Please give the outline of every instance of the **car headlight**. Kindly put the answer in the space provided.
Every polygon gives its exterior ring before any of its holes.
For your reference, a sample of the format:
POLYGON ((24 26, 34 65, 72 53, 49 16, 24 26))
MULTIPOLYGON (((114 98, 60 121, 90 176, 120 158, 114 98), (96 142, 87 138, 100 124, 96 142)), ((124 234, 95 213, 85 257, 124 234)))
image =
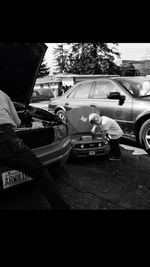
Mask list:
POLYGON ((61 139, 67 136, 68 134, 67 126, 64 124, 57 126, 55 130, 57 138, 60 139, 61 139))
POLYGON ((84 147, 83 143, 82 145, 81 143, 80 148, 83 149, 84 147))
POLYGON ((101 147, 102 145, 102 143, 99 143, 98 146, 101 147))

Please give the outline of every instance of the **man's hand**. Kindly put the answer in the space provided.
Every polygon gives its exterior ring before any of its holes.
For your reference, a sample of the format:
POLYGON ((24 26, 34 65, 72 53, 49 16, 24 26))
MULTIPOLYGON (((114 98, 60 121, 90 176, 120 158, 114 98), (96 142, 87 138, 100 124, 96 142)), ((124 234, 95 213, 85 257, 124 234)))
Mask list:
POLYGON ((95 124, 91 130, 91 132, 94 136, 96 132, 96 127, 95 124))
POLYGON ((92 129, 91 131, 92 135, 95 135, 95 131, 92 129))

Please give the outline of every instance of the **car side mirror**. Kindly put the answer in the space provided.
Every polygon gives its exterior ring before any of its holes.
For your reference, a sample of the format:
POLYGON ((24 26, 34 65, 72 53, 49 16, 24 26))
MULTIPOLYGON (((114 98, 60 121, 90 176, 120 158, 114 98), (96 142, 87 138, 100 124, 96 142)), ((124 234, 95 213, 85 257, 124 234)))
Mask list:
POLYGON ((110 92, 108 96, 106 97, 109 99, 120 99, 120 95, 121 96, 119 92, 110 92))
POLYGON ((116 99, 117 100, 118 98, 119 102, 119 105, 122 105, 123 104, 125 100, 125 96, 120 94, 120 92, 110 92, 108 96, 106 97, 109 99, 116 99))

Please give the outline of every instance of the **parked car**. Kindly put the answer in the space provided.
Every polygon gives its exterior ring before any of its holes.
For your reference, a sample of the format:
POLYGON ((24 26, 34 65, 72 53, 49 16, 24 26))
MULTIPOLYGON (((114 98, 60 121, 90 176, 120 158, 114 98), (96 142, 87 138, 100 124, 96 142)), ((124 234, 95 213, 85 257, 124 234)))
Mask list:
MULTIPOLYGON (((20 43, 0 43, 0 86, 4 92, 8 94, 14 103, 19 116, 22 121, 21 127, 16 129, 17 134, 24 142, 27 145, 32 149, 35 154, 44 165, 54 167, 54 165, 60 166, 64 164, 68 158, 70 154, 71 145, 68 133, 68 126, 62 122, 62 120, 57 116, 45 110, 30 105, 30 100, 32 95, 37 73, 47 48, 46 44, 38 43, 20 43)), ((6 189, 21 183, 31 180, 32 178, 27 176, 23 173, 16 170, 12 170, 6 166, 0 165, 0 189, 6 189)))
POLYGON ((123 136, 130 139, 135 140, 142 146, 149 155, 150 153, 150 80, 145 77, 136 76, 132 77, 113 77, 90 80, 87 80, 76 84, 62 96, 56 98, 49 101, 48 110, 53 113, 58 115, 63 121, 67 121, 67 112, 78 107, 94 107, 98 109, 101 115, 105 115, 114 119, 118 122, 124 132, 123 136))

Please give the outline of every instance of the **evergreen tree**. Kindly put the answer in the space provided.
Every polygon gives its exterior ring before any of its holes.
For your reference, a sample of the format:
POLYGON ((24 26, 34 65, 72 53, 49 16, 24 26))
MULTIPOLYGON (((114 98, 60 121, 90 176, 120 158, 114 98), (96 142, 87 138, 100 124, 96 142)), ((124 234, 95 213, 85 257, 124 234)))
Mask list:
MULTIPOLYGON (((107 44, 105 43, 68 43, 69 47, 68 51, 63 49, 64 45, 63 44, 58 46, 55 51, 56 59, 58 68, 62 71, 61 72, 67 73, 80 74, 120 74, 120 67, 115 64, 114 61, 114 56, 115 56, 119 57, 120 55, 116 48, 117 47, 109 48, 107 44)), ((113 45, 117 46, 117 43, 113 45)))
POLYGON ((37 76, 37 78, 42 78, 40 77, 48 76, 50 71, 50 69, 51 68, 47 67, 47 63, 45 63, 45 59, 43 59, 43 61, 39 69, 37 76))
POLYGON ((53 49, 54 56, 55 58, 54 62, 55 70, 56 73, 68 73, 69 69, 68 65, 69 65, 68 51, 65 47, 66 43, 60 43, 56 45, 58 46, 57 47, 53 49))

